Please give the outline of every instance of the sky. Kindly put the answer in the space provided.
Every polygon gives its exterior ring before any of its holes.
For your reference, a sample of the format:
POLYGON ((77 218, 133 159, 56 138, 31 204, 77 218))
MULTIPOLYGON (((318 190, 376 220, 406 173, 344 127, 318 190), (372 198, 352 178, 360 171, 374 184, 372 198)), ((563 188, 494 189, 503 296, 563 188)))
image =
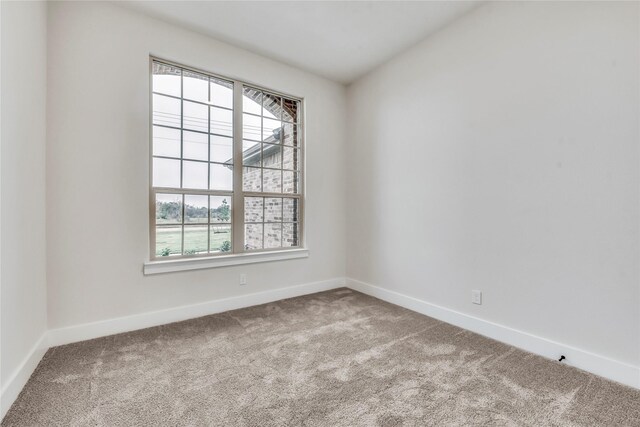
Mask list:
MULTIPOLYGON (((209 159, 208 147, 211 161, 224 163, 231 159, 233 150, 232 133, 232 118, 233 90, 222 81, 212 80, 210 84, 203 76, 186 72, 182 81, 185 100, 183 106, 184 133, 183 138, 183 156, 185 160, 183 164, 182 180, 184 188, 208 189, 207 182, 211 183, 211 189, 232 191, 232 170, 227 165, 200 163, 209 159), (218 135, 210 135, 212 145, 208 146, 207 135, 196 131, 208 132, 209 130, 218 135), (198 101, 202 103, 191 102, 188 100, 198 101)), ((180 75, 163 75, 153 74, 153 124, 180 127, 181 100, 160 94, 181 97, 180 75)), ((254 100, 245 96, 243 100, 243 147, 245 151, 259 142, 251 141, 266 138, 282 124, 276 117, 254 100), (263 115, 263 119, 252 114, 263 115)), ((153 185, 159 187, 171 187, 180 188, 180 159, 153 158, 153 185)), ((154 156, 180 157, 180 130, 153 126, 153 152, 154 156)))

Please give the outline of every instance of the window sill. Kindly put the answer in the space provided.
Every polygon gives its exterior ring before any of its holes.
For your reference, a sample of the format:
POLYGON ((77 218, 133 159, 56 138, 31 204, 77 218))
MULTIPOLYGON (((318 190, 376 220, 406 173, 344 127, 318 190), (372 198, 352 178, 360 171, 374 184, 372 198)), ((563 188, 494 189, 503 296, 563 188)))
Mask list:
POLYGON ((205 258, 183 258, 174 260, 145 262, 143 266, 143 274, 147 275, 212 268, 266 262, 305 258, 309 256, 309 249, 292 249, 266 252, 225 255, 205 258))

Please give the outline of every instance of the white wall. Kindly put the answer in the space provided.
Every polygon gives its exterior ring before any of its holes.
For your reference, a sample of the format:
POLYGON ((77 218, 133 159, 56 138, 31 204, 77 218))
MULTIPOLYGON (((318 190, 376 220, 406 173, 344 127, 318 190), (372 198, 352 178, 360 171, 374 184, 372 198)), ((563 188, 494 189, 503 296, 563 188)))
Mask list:
POLYGON ((70 2, 52 2, 49 7, 47 198, 48 304, 50 329, 184 305, 344 276, 345 270, 345 174, 344 170, 346 91, 343 86, 203 36, 110 4, 70 2), (142 276, 142 262, 148 258, 149 54, 305 97, 307 119, 306 236, 311 256, 307 259, 150 276, 142 276), (240 272, 247 273, 249 284, 241 288, 238 282, 240 272))
POLYGON ((1 230, 0 249, 1 317, 0 342, 1 354, 0 383, 2 387, 2 417, 7 402, 13 399, 6 397, 22 388, 14 379, 21 365, 26 362, 32 350, 46 331, 45 191, 46 81, 46 4, 42 2, 2 2, 0 7, 1 23, 1 54, 2 72, 0 84, 1 112, 1 198, 0 226, 1 230), (13 381, 15 386, 12 390, 6 391, 13 381))
POLYGON ((640 365, 639 185, 640 47, 638 3, 487 3, 349 87, 348 255, 347 274, 352 278, 629 364, 640 365), (484 291, 484 305, 471 305, 471 289, 484 291))

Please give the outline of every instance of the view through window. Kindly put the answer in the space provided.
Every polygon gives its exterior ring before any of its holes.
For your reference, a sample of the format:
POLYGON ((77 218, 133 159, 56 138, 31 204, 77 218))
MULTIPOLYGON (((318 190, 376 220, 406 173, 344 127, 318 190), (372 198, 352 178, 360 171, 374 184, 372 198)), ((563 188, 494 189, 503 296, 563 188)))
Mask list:
POLYGON ((152 59, 152 151, 151 174, 151 258, 202 256, 293 248, 301 246, 302 179, 301 100, 235 80, 227 79, 159 60, 152 59))

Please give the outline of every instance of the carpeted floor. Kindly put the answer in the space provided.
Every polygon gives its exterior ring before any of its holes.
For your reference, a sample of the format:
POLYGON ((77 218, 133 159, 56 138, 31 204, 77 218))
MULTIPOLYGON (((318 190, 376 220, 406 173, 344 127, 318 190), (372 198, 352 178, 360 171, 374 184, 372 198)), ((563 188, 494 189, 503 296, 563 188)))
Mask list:
POLYGON ((1 426, 303 426, 397 426, 401 425, 442 426, 494 425, 517 426, 640 426, 640 392, 624 386, 508 346, 461 329, 347 289, 326 292, 50 349, 4 420, 1 426))

